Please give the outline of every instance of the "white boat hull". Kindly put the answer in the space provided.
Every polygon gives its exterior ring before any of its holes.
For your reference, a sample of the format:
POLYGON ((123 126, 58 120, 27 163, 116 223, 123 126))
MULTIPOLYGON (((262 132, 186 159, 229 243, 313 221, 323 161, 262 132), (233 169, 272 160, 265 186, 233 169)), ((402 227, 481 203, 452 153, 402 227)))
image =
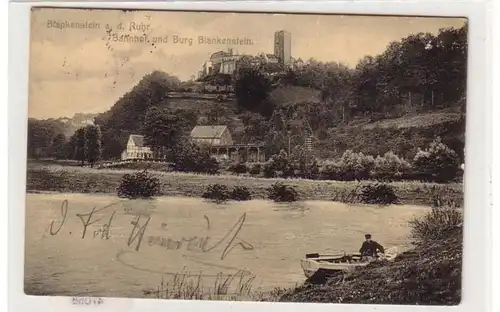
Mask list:
POLYGON ((340 272, 348 272, 352 270, 357 267, 366 266, 370 262, 356 263, 332 263, 319 261, 315 259, 301 259, 301 266, 303 270, 306 277, 309 278, 313 276, 320 268, 326 271, 333 272, 337 271, 340 272))
MULTIPOLYGON (((344 262, 334 261, 343 256, 319 256, 312 258, 306 258, 301 260, 301 266, 303 270, 306 277, 310 278, 320 270, 331 273, 340 272, 349 272, 353 270, 357 267, 363 267, 376 260, 368 261, 364 262, 358 261, 344 262)), ((386 254, 383 259, 390 261, 394 260, 397 255, 397 253, 393 247, 392 252, 386 254)))

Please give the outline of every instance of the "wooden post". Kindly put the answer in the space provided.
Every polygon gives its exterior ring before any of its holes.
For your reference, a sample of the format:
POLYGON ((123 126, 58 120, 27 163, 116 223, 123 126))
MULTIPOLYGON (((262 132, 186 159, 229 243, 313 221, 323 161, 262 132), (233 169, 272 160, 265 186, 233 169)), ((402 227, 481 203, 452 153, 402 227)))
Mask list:
POLYGON ((260 162, 260 147, 257 147, 257 162, 260 162))

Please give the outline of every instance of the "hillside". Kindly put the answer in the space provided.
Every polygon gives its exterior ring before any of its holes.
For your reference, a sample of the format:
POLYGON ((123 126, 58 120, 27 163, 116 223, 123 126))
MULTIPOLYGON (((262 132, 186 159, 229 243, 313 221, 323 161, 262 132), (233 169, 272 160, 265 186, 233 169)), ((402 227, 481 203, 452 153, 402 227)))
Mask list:
POLYGON ((462 239, 463 234, 461 228, 452 228, 444 239, 418 245, 413 249, 399 255, 392 263, 382 264, 373 264, 358 270, 346 277, 345 282, 338 284, 328 283, 324 285, 307 285, 301 286, 282 295, 279 301, 337 303, 417 305, 421 304, 430 305, 458 305, 461 300, 462 239))
POLYGON ((348 125, 330 128, 326 137, 316 141, 314 145, 318 152, 318 156, 322 158, 339 157, 347 149, 375 156, 391 151, 408 159, 412 159, 418 150, 429 144, 435 137, 439 136, 445 144, 457 152, 463 162, 463 150, 465 146, 465 114, 450 112, 433 112, 413 115, 399 118, 381 120, 371 123, 369 119, 360 120, 348 125))
POLYGON ((297 86, 280 86, 272 91, 270 95, 271 101, 282 104, 297 103, 309 101, 319 103, 321 100, 321 92, 315 89, 305 87, 297 86))
MULTIPOLYGON (((436 136, 440 136, 443 142, 463 157, 465 120, 464 114, 456 110, 445 110, 426 113, 415 113, 399 118, 374 120, 364 117, 358 117, 345 124, 335 126, 334 116, 328 113, 328 108, 321 100, 321 93, 315 89, 297 86, 279 86, 270 92, 269 99, 278 107, 290 107, 296 111, 294 117, 284 117, 298 125, 304 125, 304 120, 318 129, 314 135, 313 148, 315 156, 322 159, 340 157, 345 150, 351 150, 375 156, 390 151, 411 160, 419 149, 429 144, 436 136)), ((276 138, 268 137, 272 132, 272 120, 266 121, 254 114, 240 110, 235 99, 211 99, 201 96, 199 97, 173 97, 159 101, 159 106, 173 110, 181 109, 195 117, 194 124, 228 124, 235 142, 264 141, 279 144, 276 138)), ((115 130, 105 134, 105 142, 120 141, 113 144, 123 145, 130 133, 140 133, 142 122, 147 109, 138 107, 132 111, 121 106, 132 102, 122 100, 115 105, 110 112, 100 115, 111 121, 111 128, 115 130)), ((124 148, 113 145, 118 152, 124 148)))

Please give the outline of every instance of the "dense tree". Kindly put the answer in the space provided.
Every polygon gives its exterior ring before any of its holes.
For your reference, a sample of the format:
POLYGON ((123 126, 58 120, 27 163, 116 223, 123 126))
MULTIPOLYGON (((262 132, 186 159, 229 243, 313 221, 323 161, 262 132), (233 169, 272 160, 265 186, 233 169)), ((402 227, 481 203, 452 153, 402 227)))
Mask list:
POLYGON ((180 109, 174 110, 154 106, 148 110, 145 116, 141 132, 145 138, 145 144, 151 147, 156 158, 163 156, 167 151, 171 150, 179 143, 182 138, 186 136, 196 123, 196 116, 189 112, 180 109))
POLYGON ((72 142, 73 152, 73 159, 77 160, 81 162, 81 166, 85 164, 85 128, 79 128, 70 139, 71 144, 72 142))
POLYGON ((245 68, 240 68, 235 84, 235 95, 237 100, 237 104, 239 108, 245 111, 258 112, 265 116, 271 116, 274 107, 269 99, 269 95, 272 89, 270 81, 263 73, 256 69, 244 67, 245 68))
POLYGON ((65 125, 59 121, 53 119, 41 120, 30 118, 28 121, 28 135, 27 139, 28 143, 27 148, 28 158, 37 158, 54 157, 54 151, 53 142, 60 134, 64 135, 65 130, 65 125))
POLYGON ((99 126, 95 125, 90 125, 85 127, 83 133, 84 131, 84 158, 90 165, 92 167, 101 159, 102 155, 102 148, 101 144, 102 136, 101 131, 99 126))
POLYGON ((167 105, 168 97, 168 92, 173 91, 178 89, 180 85, 179 79, 159 71, 155 71, 143 77, 139 83, 119 99, 115 105, 107 112, 96 117, 96 123, 101 126, 103 137, 103 158, 119 158, 121 153, 125 147, 128 136, 133 133, 138 133, 142 127, 147 110, 154 106, 163 107, 167 105))
POLYGON ((67 159, 68 157, 68 153, 66 136, 62 133, 60 133, 56 135, 52 141, 51 146, 51 157, 53 157, 57 159, 67 159))
POLYGON ((322 97, 325 105, 321 108, 330 112, 327 116, 334 125, 339 120, 347 123, 354 116, 382 114, 397 117, 400 113, 424 111, 464 105, 464 101, 459 100, 465 96, 466 80, 467 46, 467 23, 459 29, 441 29, 438 34, 420 33, 410 35, 397 42, 392 42, 381 55, 363 57, 354 69, 350 69, 343 65, 332 62, 325 63, 310 59, 303 66, 286 72, 280 83, 314 88, 322 91, 322 97))

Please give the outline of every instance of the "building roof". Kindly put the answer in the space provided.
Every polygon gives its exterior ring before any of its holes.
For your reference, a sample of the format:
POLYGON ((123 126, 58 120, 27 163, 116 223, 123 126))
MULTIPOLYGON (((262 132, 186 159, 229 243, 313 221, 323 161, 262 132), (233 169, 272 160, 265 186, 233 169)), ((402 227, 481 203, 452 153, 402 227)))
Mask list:
POLYGON ((225 56, 231 55, 230 54, 224 51, 220 51, 213 53, 210 58, 210 60, 214 60, 212 59, 225 56))
POLYGON ((227 126, 223 125, 210 125, 206 126, 195 126, 191 132, 191 136, 195 138, 220 138, 223 133, 227 128, 227 126))
POLYGON ((129 140, 132 140, 135 146, 136 145, 138 147, 144 147, 144 136, 140 135, 138 135, 132 134, 131 136, 130 134, 129 140))

